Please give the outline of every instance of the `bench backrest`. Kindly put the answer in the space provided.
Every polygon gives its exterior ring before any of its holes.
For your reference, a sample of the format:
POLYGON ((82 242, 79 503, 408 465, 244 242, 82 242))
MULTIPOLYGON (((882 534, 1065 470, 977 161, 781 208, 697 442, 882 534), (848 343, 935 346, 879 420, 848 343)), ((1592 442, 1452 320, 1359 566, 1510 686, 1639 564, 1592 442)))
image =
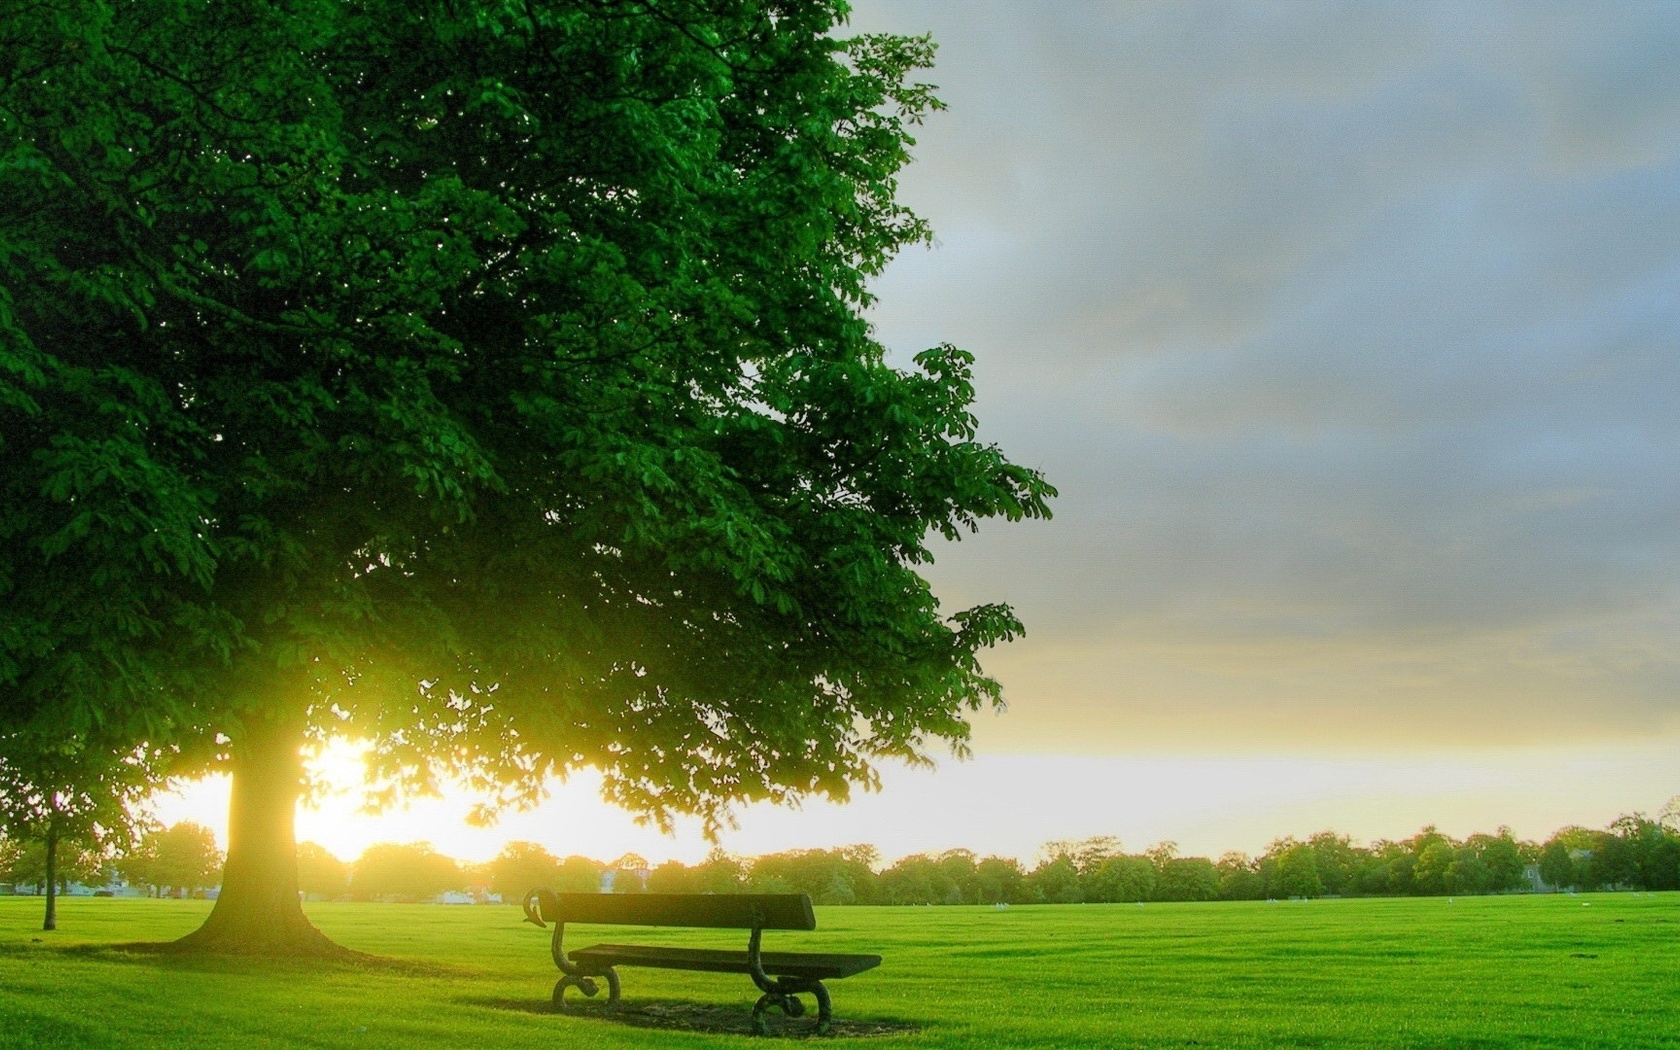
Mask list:
POLYGON ((817 926, 810 898, 804 894, 661 894, 543 893, 539 894, 542 918, 550 922, 782 930, 814 930, 817 926))

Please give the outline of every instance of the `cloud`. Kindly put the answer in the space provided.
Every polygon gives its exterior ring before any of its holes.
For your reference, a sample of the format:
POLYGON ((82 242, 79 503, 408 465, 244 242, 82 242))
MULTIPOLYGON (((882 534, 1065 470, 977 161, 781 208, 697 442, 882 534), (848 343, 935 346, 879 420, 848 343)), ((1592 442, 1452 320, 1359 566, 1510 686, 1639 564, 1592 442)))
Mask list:
POLYGON ((904 195, 933 220, 941 246, 901 258, 880 282, 876 324, 887 344, 908 351, 948 338, 978 353, 982 431, 1064 489, 1054 523, 991 529, 943 555, 934 580, 952 604, 1006 597, 1025 615, 1030 638, 992 660, 1018 704, 990 737, 1081 745, 1103 724, 1187 742, 1263 725, 1278 739, 1465 741, 1501 734, 1548 740, 1657 731, 1680 713, 1680 668, 1669 644, 1680 624, 1680 352, 1680 66, 1680 10, 1668 4, 1038 3, 878 1, 858 5, 859 29, 931 30, 943 46, 936 79, 952 109, 925 127, 904 195))

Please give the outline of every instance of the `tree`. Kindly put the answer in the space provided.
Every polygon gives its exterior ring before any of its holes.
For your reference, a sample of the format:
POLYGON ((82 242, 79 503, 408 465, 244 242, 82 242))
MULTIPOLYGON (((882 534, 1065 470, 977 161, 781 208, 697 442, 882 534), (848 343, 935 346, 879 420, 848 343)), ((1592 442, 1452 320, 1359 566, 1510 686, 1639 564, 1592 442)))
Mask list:
POLYGON ((182 821, 166 829, 156 828, 147 832, 134 850, 119 863, 119 870, 130 883, 149 887, 154 895, 161 896, 173 890, 188 895, 216 885, 223 861, 213 831, 194 822, 182 821))
POLYGON ((977 903, 984 904, 1011 903, 1021 903, 1027 900, 1024 888, 1026 875, 1017 859, 1010 857, 988 856, 977 862, 975 877, 977 903))
POLYGON ((1119 855, 1105 858, 1080 880, 1084 891, 1084 900, 1094 902, 1140 902, 1152 899, 1156 893, 1160 873, 1153 859, 1146 855, 1119 855))
POLYGON ((1203 901, 1219 899, 1221 884, 1220 872, 1211 860, 1201 857, 1171 858, 1160 870, 1154 899, 1166 901, 1203 901))
MULTIPOLYGON (((76 877, 92 877, 108 851, 128 844, 141 822, 143 800, 161 780, 159 755, 143 747, 124 752, 90 738, 54 738, 32 729, 0 729, 0 832, 23 843, 39 843, 41 868, 38 878, 29 880, 45 889, 44 931, 57 928, 56 900, 60 888, 76 877), (61 858, 61 848, 70 855, 61 858)), ((23 855, 26 863, 35 855, 26 849, 23 855)))
POLYGON ((27 887, 38 896, 66 892, 72 883, 89 883, 102 881, 109 861, 101 852, 72 842, 60 842, 51 859, 52 875, 49 879, 49 857, 45 842, 14 842, 0 839, 0 883, 8 883, 15 887, 27 887))
MULTIPOLYGON (((851 904, 869 898, 876 889, 877 877, 870 867, 878 856, 871 846, 851 846, 833 849, 796 850, 756 857, 750 865, 748 880, 756 892, 804 892, 818 904, 851 904)), ((919 900, 913 903, 932 903, 919 900)))
POLYGON ((1083 891, 1078 868, 1073 858, 1066 853, 1057 853, 1043 859, 1026 877, 1027 892, 1033 900, 1048 903, 1080 903, 1083 899, 1083 891))
POLYGON ((935 859, 925 854, 917 854, 900 858, 880 873, 877 882, 877 890, 883 903, 895 905, 930 905, 945 902, 946 893, 940 885, 938 866, 935 859))
POLYGON ((438 853, 427 842, 405 844, 382 843, 370 846, 352 866, 349 887, 350 896, 358 900, 391 900, 410 903, 432 899, 448 891, 462 888, 464 882, 460 866, 454 859, 438 853))
POLYGON ((1668 799, 1658 814, 1658 822, 1671 834, 1680 835, 1680 794, 1668 799))
POLYGON ((1523 854, 1523 845, 1518 842, 1510 828, 1502 826, 1495 835, 1475 834, 1466 841, 1466 848, 1471 850, 1486 873, 1484 890, 1494 892, 1514 890, 1524 886, 1526 864, 1523 854))
POLYGON ((633 852, 622 855, 605 868, 611 874, 611 891, 618 893, 638 893, 647 892, 646 879, 650 869, 648 861, 640 855, 633 852))
POLYGON ((710 893, 740 893, 747 880, 747 868, 740 858, 731 855, 718 847, 713 847, 702 862, 693 869, 698 882, 698 891, 710 893))
POLYGON ((1661 823, 1637 813, 1620 817, 1612 823, 1602 848, 1603 882, 1653 890, 1670 890, 1680 888, 1680 836, 1670 831, 1661 823))
POLYGON ((1320 896, 1326 891, 1317 867, 1316 853, 1310 845, 1290 839, 1284 839, 1274 843, 1267 852, 1270 862, 1267 883, 1268 895, 1275 898, 1320 896))
POLYGON ((1556 831, 1541 851, 1540 869, 1543 880, 1558 888, 1594 889, 1599 885, 1594 869, 1594 853, 1598 843, 1598 833, 1580 826, 1569 826, 1556 831))
POLYGON ((1262 900, 1266 894, 1265 882, 1254 864, 1246 854, 1233 851, 1222 855, 1216 866, 1219 878, 1219 898, 1223 900, 1262 900))
POLYGON ((1359 861, 1359 851, 1353 846, 1349 837, 1327 830, 1315 834, 1309 838, 1307 844, 1313 850, 1315 866, 1327 894, 1344 895, 1354 888, 1354 877, 1359 861))
POLYGON ((1492 873, 1474 848, 1468 845, 1458 849, 1442 875, 1442 885, 1444 892, 1451 894, 1469 894, 1484 893, 1494 888, 1492 873))
POLYGON ((600 889, 601 878, 606 866, 589 858, 577 855, 573 855, 561 860, 554 884, 555 892, 595 892, 600 889))
POLYGON ((1576 885, 1576 872, 1570 849, 1567 844, 1554 837, 1543 848, 1540 855, 1539 870, 1542 880, 1555 889, 1567 889, 1576 885))
POLYGON ((558 883, 560 874, 560 860, 539 844, 522 841, 512 841, 489 863, 489 887, 507 903, 520 903, 532 889, 550 889, 558 883))
POLYGON ((1431 842, 1419 851, 1412 873, 1415 892, 1426 895, 1447 893, 1446 875, 1449 868, 1456 860, 1458 852, 1450 842, 1443 839, 1431 842))
POLYGON ((647 890, 651 893, 696 893, 703 892, 698 873, 675 859, 660 863, 650 871, 647 883, 647 890))
POLYGON ((329 900, 343 896, 348 892, 349 865, 319 844, 307 841, 299 844, 297 853, 299 891, 306 895, 329 900))
POLYGON ((877 782, 876 763, 965 746, 968 713, 1000 697, 977 654, 1022 629, 1006 606, 944 613, 919 573, 933 535, 954 538, 986 517, 1043 517, 1052 488, 974 437, 970 357, 942 346, 896 368, 869 332, 867 280, 928 231, 894 196, 916 123, 939 103, 911 74, 932 60, 925 38, 837 36, 843 3, 621 4, 590 0, 320 0, 310 3, 69 0, 0 14, 0 429, 10 461, 31 466, 5 478, 8 598, 29 630, 0 631, 4 681, 43 681, 40 624, 129 671, 127 694, 28 692, 26 718, 55 703, 91 718, 120 710, 135 742, 179 741, 190 768, 232 771, 227 868, 214 910, 185 948, 331 952, 299 908, 293 824, 304 740, 337 731, 373 740, 376 771, 409 790, 460 776, 486 793, 484 815, 539 798, 547 778, 589 764, 603 771, 606 797, 661 822, 693 812, 715 830, 737 803, 831 797, 877 782), (68 545, 84 552, 107 589, 54 590, 68 545))

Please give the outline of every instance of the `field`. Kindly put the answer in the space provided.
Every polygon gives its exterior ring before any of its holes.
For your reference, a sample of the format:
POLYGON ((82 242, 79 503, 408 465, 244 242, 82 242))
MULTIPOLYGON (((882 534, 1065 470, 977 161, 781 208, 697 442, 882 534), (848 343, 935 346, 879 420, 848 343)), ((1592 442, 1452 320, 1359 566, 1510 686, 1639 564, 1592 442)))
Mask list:
MULTIPOLYGON (((1609 894, 1579 896, 988 908, 820 909, 817 933, 767 937, 767 947, 880 952, 883 967, 833 985, 836 1013, 869 1048, 1046 1047, 1680 1047, 1680 894, 1609 894)), ((546 1001, 555 974, 542 932, 504 906, 310 905, 312 919, 339 943, 401 963, 316 969, 291 964, 133 954, 110 945, 172 938, 193 929, 208 907, 204 902, 70 899, 62 902, 60 931, 42 934, 38 899, 0 897, 0 1047, 283 1047, 712 1048, 784 1044, 716 1030, 743 1021, 756 994, 744 977, 624 970, 625 1002, 642 1022, 700 1025, 700 1031, 550 1013, 546 1001)), ((730 933, 575 928, 567 943, 643 940, 734 946, 730 933)))

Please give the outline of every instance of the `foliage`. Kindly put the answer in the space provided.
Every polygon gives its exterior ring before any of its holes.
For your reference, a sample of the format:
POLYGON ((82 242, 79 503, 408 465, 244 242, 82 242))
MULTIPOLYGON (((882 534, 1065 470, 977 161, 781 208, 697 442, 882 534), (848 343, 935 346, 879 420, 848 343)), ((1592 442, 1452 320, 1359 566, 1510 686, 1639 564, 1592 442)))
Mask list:
POLYGON ((974 879, 974 904, 1004 904, 1025 903, 1029 899, 1026 882, 1026 874, 1016 858, 989 856, 982 859, 976 864, 974 879))
POLYGON ((647 892, 646 879, 650 866, 648 861, 640 855, 633 852, 623 855, 606 866, 607 877, 612 893, 640 893, 647 892))
MULTIPOLYGON (((20 842, 0 838, 0 884, 8 884, 21 891, 25 890, 40 894, 46 891, 46 844, 42 842, 20 842)), ((101 852, 75 843, 60 843, 54 865, 58 891, 65 892, 73 882, 91 885, 103 882, 109 861, 101 852)))
POLYGON ((1078 903, 1084 899, 1079 870, 1072 856, 1064 853, 1059 853, 1045 859, 1028 874, 1026 882, 1031 899, 1035 902, 1058 904, 1067 903, 1078 903))
POLYGON ((390 900, 405 902, 429 900, 446 892, 463 888, 465 883, 459 863, 433 850, 428 842, 405 844, 382 843, 370 846, 352 866, 349 884, 349 895, 357 901, 390 900))
POLYGON ((181 742, 200 769, 223 762, 266 720, 371 738, 386 786, 421 790, 447 774, 468 778, 494 807, 537 798, 547 777, 589 764, 604 771, 609 798, 661 820, 692 811, 716 828, 736 802, 845 795, 884 759, 918 759, 934 743, 963 747, 966 713, 999 699, 976 654, 1021 630, 1002 605, 943 612, 919 572, 934 536, 954 537, 984 517, 1043 517, 1051 488, 974 437, 970 356, 941 346, 895 368, 865 323, 866 281, 929 230, 895 200, 914 125, 939 103, 914 75, 933 55, 926 39, 837 34, 843 4, 630 5, 598 0, 341 0, 285 4, 73 0, 8 6, 0 21, 0 440, 13 469, 0 478, 1 677, 19 719, 74 728, 121 720, 134 740, 181 742))
MULTIPOLYGON (((24 848, 12 864, 12 881, 27 881, 42 889, 46 897, 42 929, 57 929, 57 892, 74 881, 98 880, 107 857, 131 843, 142 822, 145 797, 161 782, 165 751, 156 748, 113 744, 109 732, 68 734, 55 731, 39 717, 10 724, 0 720, 0 833, 22 841, 24 848)), ((0 696, 9 696, 12 715, 27 698, 27 690, 5 691, 0 679, 0 696)))
POLYGON ((1221 891, 1220 873, 1210 859, 1197 857, 1171 859, 1160 869, 1154 898, 1163 901, 1202 901, 1219 899, 1221 891))
POLYGON ((1602 831, 1570 826, 1555 833, 1540 852, 1541 876, 1554 887, 1593 890, 1612 888, 1633 888, 1659 890, 1680 888, 1680 834, 1660 822, 1636 813, 1622 816, 1602 831))
POLYGON ((1105 858, 1081 878, 1084 900, 1104 903, 1147 901, 1155 896, 1159 874, 1156 865, 1146 856, 1117 855, 1105 858))
POLYGON ((553 887, 560 892, 594 892, 599 889, 605 865, 586 857, 574 855, 566 857, 560 863, 553 887))
POLYGON ((1245 854, 1233 851, 1223 855, 1216 865, 1219 882, 1219 898, 1223 900, 1257 900, 1266 898, 1266 884, 1255 863, 1245 854))
POLYGON ((213 832, 197 823, 182 821, 166 829, 152 829, 143 836, 137 847, 119 861, 118 870, 129 883, 147 888, 155 895, 163 895, 173 891, 189 894, 214 886, 218 881, 223 859, 213 832))
POLYGON ((488 864, 489 888, 505 902, 518 902, 533 889, 554 887, 560 880, 560 860, 538 844, 522 841, 511 841, 488 864))
POLYGON ((161 782, 159 755, 147 749, 120 750, 83 738, 66 738, 25 730, 6 731, 0 726, 0 833, 19 840, 42 842, 53 840, 98 852, 120 849, 131 841, 144 821, 144 801, 161 782))
POLYGON ((347 894, 350 869, 348 865, 321 845, 306 841, 299 844, 297 849, 299 889, 304 894, 320 899, 337 899, 347 894))
POLYGON ((844 904, 873 900, 875 877, 873 867, 879 861, 879 854, 870 846, 850 846, 827 850, 798 850, 761 856, 752 861, 747 873, 746 887, 752 892, 801 892, 810 895, 815 902, 827 904, 844 904))

